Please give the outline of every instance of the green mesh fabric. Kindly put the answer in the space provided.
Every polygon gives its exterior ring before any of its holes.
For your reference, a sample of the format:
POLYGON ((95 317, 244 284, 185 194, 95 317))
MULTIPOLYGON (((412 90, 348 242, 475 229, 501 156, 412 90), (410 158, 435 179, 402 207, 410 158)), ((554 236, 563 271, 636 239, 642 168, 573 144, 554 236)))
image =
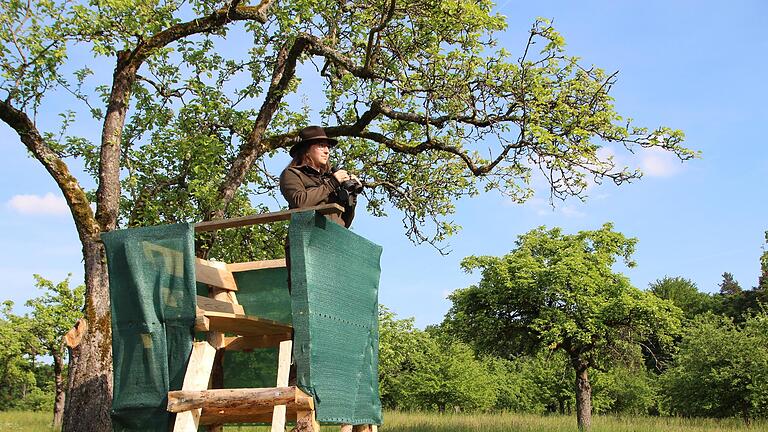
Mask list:
POLYGON ((181 389, 188 359, 192 347, 195 310, 194 238, 192 224, 171 225, 113 231, 101 235, 106 249, 109 273, 111 302, 113 365, 114 370, 112 411, 113 431, 148 431, 167 432, 172 415, 166 411, 167 391, 181 389))
MULTIPOLYGON (((287 287, 287 272, 285 268, 273 268, 233 273, 238 287, 237 298, 248 315, 256 316, 290 324, 291 320, 291 300, 287 287)), ((276 383, 278 359, 278 351, 276 347, 266 349, 255 349, 250 352, 226 352, 223 362, 224 366, 224 388, 253 387, 274 387, 276 383)))
POLYGON ((332 222, 318 214, 304 212, 292 215, 289 231, 291 260, 292 302, 294 333, 294 356, 297 367, 298 386, 315 397, 318 421, 330 423, 365 424, 381 424, 381 407, 378 389, 378 289, 381 247, 332 222))

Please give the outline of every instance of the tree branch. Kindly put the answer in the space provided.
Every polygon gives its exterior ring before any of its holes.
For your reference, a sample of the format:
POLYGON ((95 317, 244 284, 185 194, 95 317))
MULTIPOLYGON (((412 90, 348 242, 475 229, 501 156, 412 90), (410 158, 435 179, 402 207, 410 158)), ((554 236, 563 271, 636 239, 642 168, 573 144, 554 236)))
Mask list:
POLYGON ((294 77, 297 60, 311 44, 313 38, 306 35, 300 35, 292 43, 288 42, 281 47, 277 57, 271 83, 250 134, 241 146, 237 155, 219 188, 219 207, 211 212, 206 220, 222 218, 233 198, 236 190, 242 183, 248 171, 258 157, 275 148, 269 144, 276 142, 263 139, 265 131, 284 96, 291 81, 294 77))
POLYGON ((86 244, 98 239, 99 229, 95 219, 85 192, 71 173, 66 165, 51 148, 46 145, 41 135, 32 121, 25 113, 15 108, 5 101, 0 101, 0 119, 10 126, 18 135, 27 148, 49 173, 57 184, 62 192, 72 214, 81 242, 86 244))

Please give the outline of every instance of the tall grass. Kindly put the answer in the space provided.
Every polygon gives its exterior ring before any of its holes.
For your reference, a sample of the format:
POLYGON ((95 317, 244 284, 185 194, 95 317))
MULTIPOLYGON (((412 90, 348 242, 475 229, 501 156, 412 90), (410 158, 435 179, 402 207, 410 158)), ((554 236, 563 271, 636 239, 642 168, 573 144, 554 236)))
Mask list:
MULTIPOLYGON (((384 426, 378 428, 380 432, 561 432, 576 432, 575 416, 544 416, 510 413, 484 414, 452 414, 384 412, 384 426)), ((594 416, 592 432, 703 432, 768 431, 768 421, 758 421, 747 427, 740 419, 695 419, 644 417, 594 416)), ((51 414, 38 412, 11 412, 0 412, 0 431, 37 432, 51 432, 51 414)), ((270 428, 249 426, 228 426, 223 429, 228 432, 267 432, 270 428)), ((339 426, 323 426, 322 432, 338 432, 339 426)))
POLYGON ((2 411, 0 414, 0 431, 5 432, 53 432, 54 430, 51 426, 53 417, 52 413, 42 412, 12 411, 2 411))
MULTIPOLYGON (((575 416, 545 416, 511 413, 485 414, 461 414, 407 413, 385 412, 384 426, 378 430, 382 432, 456 432, 472 431, 493 432, 573 432, 577 430, 575 416)), ((739 419, 694 419, 646 417, 594 416, 592 422, 592 432, 697 432, 768 431, 768 422, 757 422, 748 427, 739 419)))

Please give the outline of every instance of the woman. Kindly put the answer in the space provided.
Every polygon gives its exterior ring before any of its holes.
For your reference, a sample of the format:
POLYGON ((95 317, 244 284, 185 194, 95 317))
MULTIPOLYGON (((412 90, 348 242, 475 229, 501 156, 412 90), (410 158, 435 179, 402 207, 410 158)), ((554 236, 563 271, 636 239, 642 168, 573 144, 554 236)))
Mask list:
MULTIPOLYGON (((350 180, 359 181, 355 176, 342 169, 331 172, 331 168, 328 162, 330 148, 337 146, 337 140, 327 137, 322 127, 316 126, 310 126, 301 130, 299 134, 300 141, 291 147, 289 153, 292 159, 289 165, 282 173, 280 177, 280 190, 291 209, 311 207, 322 204, 338 202, 337 190, 343 182, 350 180)), ((327 217, 333 221, 347 228, 351 225, 355 210, 354 206, 346 206, 343 214, 332 214, 327 217)))

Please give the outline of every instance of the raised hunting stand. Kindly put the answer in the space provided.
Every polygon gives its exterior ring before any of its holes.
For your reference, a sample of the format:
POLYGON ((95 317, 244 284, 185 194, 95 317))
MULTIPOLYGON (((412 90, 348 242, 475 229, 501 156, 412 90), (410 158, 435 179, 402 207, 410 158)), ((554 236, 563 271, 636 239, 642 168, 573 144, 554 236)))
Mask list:
POLYGON ((326 219, 323 215, 344 211, 340 206, 333 204, 306 209, 284 211, 208 222, 119 230, 103 235, 108 258, 112 307, 114 384, 113 421, 115 431, 193 432, 200 426, 217 432, 226 423, 270 423, 272 432, 283 432, 287 421, 296 423, 295 431, 319 432, 319 422, 341 425, 342 432, 375 430, 382 421, 377 379, 378 359, 378 288, 380 247, 326 219), (194 258, 194 233, 280 221, 289 220, 292 290, 288 293, 286 259, 231 264, 194 258), (288 385, 292 354, 296 369, 296 384, 288 385))

